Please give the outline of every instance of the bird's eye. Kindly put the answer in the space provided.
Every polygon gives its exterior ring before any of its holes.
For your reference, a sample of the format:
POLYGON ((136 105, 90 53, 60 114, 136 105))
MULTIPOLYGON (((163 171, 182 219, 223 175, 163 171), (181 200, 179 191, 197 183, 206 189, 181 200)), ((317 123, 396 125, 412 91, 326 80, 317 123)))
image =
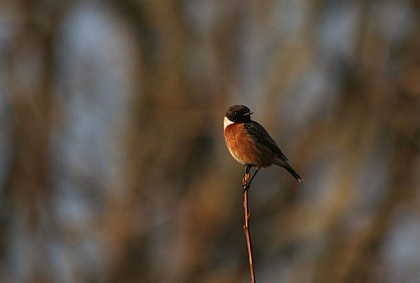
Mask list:
POLYGON ((234 114, 235 116, 238 115, 238 111, 235 111, 234 114))

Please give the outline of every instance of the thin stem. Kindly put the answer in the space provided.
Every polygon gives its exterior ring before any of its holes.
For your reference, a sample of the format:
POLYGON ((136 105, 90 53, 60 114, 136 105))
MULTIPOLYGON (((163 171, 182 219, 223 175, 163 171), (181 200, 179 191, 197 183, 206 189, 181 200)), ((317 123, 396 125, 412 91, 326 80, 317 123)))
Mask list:
POLYGON ((248 192, 252 181, 258 171, 258 168, 256 171, 253 175, 251 179, 250 180, 250 176, 249 172, 251 168, 251 166, 246 164, 243 182, 243 186, 244 190, 243 189, 244 197, 244 219, 245 221, 244 226, 244 230, 246 238, 248 254, 249 262, 250 269, 251 283, 255 283, 256 282, 254 266, 253 257, 252 245, 250 229, 249 225, 250 215, 248 208, 248 192))

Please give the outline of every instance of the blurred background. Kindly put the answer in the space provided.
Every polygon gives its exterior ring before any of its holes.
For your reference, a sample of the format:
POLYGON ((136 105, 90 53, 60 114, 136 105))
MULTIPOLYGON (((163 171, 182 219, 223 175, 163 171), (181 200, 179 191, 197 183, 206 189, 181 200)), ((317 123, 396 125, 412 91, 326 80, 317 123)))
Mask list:
POLYGON ((305 181, 299 185, 284 169, 274 167, 261 171, 254 181, 250 193, 251 226, 258 282, 420 282, 420 0, 353 1, 283 0, 274 1, 204 0, 98 0, 94 1, 2 0, 0 4, 0 282, 250 282, 243 223, 242 166, 233 159, 225 148, 222 125, 227 106, 244 103, 254 111, 253 117, 267 128, 305 181))

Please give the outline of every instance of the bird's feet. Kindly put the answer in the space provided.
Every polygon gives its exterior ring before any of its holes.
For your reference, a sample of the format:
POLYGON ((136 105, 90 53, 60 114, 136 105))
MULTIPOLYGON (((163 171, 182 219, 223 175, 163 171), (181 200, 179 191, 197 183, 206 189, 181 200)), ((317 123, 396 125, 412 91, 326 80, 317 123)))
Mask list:
POLYGON ((245 167, 245 171, 243 180, 242 189, 243 187, 243 192, 248 191, 250 187, 250 181, 249 183, 250 178, 250 174, 249 172, 251 167, 250 165, 246 165, 245 167))

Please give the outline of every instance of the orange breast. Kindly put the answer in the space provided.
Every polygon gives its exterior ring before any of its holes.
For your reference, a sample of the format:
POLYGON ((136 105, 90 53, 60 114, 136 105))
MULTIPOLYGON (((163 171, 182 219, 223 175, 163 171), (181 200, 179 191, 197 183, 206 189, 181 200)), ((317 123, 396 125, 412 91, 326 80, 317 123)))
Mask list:
POLYGON ((273 164, 273 160, 276 156, 268 148, 255 141, 253 137, 249 135, 247 131, 243 126, 243 124, 232 124, 225 128, 224 135, 227 147, 229 151, 236 161, 242 164, 250 164, 257 167, 265 167, 269 166, 273 164))

